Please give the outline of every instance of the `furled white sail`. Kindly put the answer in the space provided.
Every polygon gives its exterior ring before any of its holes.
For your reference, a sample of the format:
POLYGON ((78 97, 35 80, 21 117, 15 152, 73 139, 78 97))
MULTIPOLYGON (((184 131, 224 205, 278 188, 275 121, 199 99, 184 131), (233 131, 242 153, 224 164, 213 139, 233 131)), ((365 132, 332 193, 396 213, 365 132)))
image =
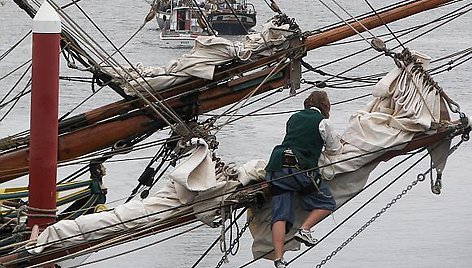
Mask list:
POLYGON ((155 67, 138 65, 136 68, 139 73, 130 68, 126 70, 114 70, 110 68, 105 69, 110 73, 117 77, 123 84, 128 95, 135 95, 136 91, 143 91, 143 86, 146 90, 153 91, 168 88, 194 77, 212 80, 216 66, 235 60, 242 61, 248 61, 254 53, 262 56, 266 56, 288 47, 287 36, 292 35, 292 31, 287 31, 289 27, 288 23, 277 27, 274 21, 270 21, 263 26, 262 32, 255 33, 246 36, 240 41, 231 41, 222 37, 206 36, 199 36, 196 40, 194 48, 188 53, 183 55, 179 58, 168 63, 166 67, 155 67), (124 82, 128 79, 129 83, 124 82))
POLYGON ((197 218, 210 225, 214 218, 216 210, 206 211, 210 208, 218 208, 225 197, 223 193, 232 191, 238 186, 247 184, 254 180, 261 180, 264 174, 263 170, 265 166, 264 161, 251 161, 238 168, 238 178, 230 178, 223 173, 215 174, 215 164, 212 159, 207 143, 201 139, 193 139, 189 146, 194 146, 189 157, 180 163, 169 176, 169 180, 162 189, 153 195, 142 200, 133 200, 117 207, 113 210, 81 216, 73 220, 63 220, 46 228, 38 237, 35 245, 30 246, 29 252, 33 254, 41 253, 48 246, 68 246, 94 240, 111 235, 124 234, 131 231, 156 225, 178 215, 195 213, 197 218))
MULTIPOLYGON (((437 88, 433 85, 424 81, 424 73, 415 71, 415 62, 401 68, 396 67, 384 77, 375 85, 372 93, 373 99, 365 108, 353 114, 342 137, 345 143, 340 154, 331 154, 323 153, 318 162, 320 167, 328 166, 320 170, 329 187, 338 207, 364 188, 371 172, 378 164, 375 159, 386 152, 381 149, 394 150, 402 149, 417 134, 437 131, 432 128, 432 123, 438 123, 440 116, 440 95, 437 88), (336 163, 330 167, 329 163, 336 163)), ((254 217, 251 232, 254 238, 253 249, 252 247, 254 257, 272 258, 271 254, 265 254, 272 251, 270 227, 270 206, 266 204, 261 210, 254 208, 253 217, 254 217)), ((445 155, 450 146, 447 141, 432 153, 432 159, 439 168, 443 168, 445 155)), ((287 242, 292 238, 297 226, 301 226, 301 222, 305 217, 305 212, 297 206, 296 211, 297 215, 294 227, 286 237, 287 242)), ((425 70, 430 60, 429 57, 418 52, 411 52, 425 70)), ((288 250, 295 250, 299 248, 298 242, 290 241, 284 248, 288 250)))

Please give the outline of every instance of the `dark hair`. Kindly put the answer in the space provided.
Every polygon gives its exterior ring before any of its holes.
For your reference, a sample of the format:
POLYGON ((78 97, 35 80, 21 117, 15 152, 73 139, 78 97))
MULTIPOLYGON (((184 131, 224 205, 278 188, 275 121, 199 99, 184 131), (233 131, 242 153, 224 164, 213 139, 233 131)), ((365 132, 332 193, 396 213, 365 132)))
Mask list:
POLYGON ((101 163, 91 162, 89 165, 89 171, 91 175, 92 178, 99 178, 103 175, 101 170, 102 166, 102 164, 101 163))
POLYGON ((325 117, 325 118, 329 118, 330 108, 330 102, 327 93, 324 91, 313 91, 304 101, 304 108, 307 109, 314 107, 318 108, 325 117))

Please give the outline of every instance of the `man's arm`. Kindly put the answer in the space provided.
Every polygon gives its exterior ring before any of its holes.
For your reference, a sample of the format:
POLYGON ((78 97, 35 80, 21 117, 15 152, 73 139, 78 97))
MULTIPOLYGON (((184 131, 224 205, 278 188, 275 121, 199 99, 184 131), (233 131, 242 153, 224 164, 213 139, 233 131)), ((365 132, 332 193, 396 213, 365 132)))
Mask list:
POLYGON ((341 153, 342 149, 342 145, 340 135, 336 133, 330 123, 329 119, 324 119, 320 122, 319 127, 320 134, 325 144, 324 152, 328 153, 329 154, 337 154, 341 153))

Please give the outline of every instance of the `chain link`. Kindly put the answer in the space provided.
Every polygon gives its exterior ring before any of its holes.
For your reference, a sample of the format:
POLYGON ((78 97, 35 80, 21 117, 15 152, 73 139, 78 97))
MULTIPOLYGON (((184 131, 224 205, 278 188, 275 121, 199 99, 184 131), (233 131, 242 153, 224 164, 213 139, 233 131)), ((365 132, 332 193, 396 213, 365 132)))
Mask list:
POLYGON ((227 256, 232 253, 233 248, 238 244, 240 239, 246 230, 249 226, 253 218, 249 218, 245 224, 238 233, 237 237, 233 240, 230 246, 224 253, 224 254, 219 262, 215 268, 218 268, 222 266, 223 264, 223 263, 227 262, 227 256))
POLYGON ((424 181, 424 174, 420 177, 421 173, 411 184, 407 186, 404 190, 388 203, 378 212, 369 220, 353 234, 347 239, 330 254, 323 259, 320 263, 316 265, 316 268, 319 268, 326 264, 327 262, 358 236, 362 232, 381 216, 385 212, 393 205, 404 196, 415 186, 420 182, 424 181))

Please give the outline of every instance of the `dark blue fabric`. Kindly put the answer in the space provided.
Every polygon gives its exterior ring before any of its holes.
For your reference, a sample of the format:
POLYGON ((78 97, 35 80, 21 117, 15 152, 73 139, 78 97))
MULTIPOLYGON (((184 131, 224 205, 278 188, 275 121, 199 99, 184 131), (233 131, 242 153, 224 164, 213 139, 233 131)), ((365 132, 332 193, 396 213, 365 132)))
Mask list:
POLYGON ((293 206, 293 201, 294 193, 297 192, 300 199, 300 205, 304 210, 311 211, 314 209, 321 209, 334 211, 336 205, 333 197, 331 197, 331 192, 323 180, 319 187, 320 191, 325 195, 320 194, 316 189, 313 193, 303 194, 301 193, 305 188, 312 187, 312 182, 305 172, 297 174, 299 170, 295 168, 283 168, 279 171, 271 172, 267 172, 266 176, 266 180, 271 182, 273 186, 277 188, 278 194, 272 196, 271 203, 272 212, 271 225, 277 221, 286 221, 289 229, 293 225, 295 217, 293 206))

